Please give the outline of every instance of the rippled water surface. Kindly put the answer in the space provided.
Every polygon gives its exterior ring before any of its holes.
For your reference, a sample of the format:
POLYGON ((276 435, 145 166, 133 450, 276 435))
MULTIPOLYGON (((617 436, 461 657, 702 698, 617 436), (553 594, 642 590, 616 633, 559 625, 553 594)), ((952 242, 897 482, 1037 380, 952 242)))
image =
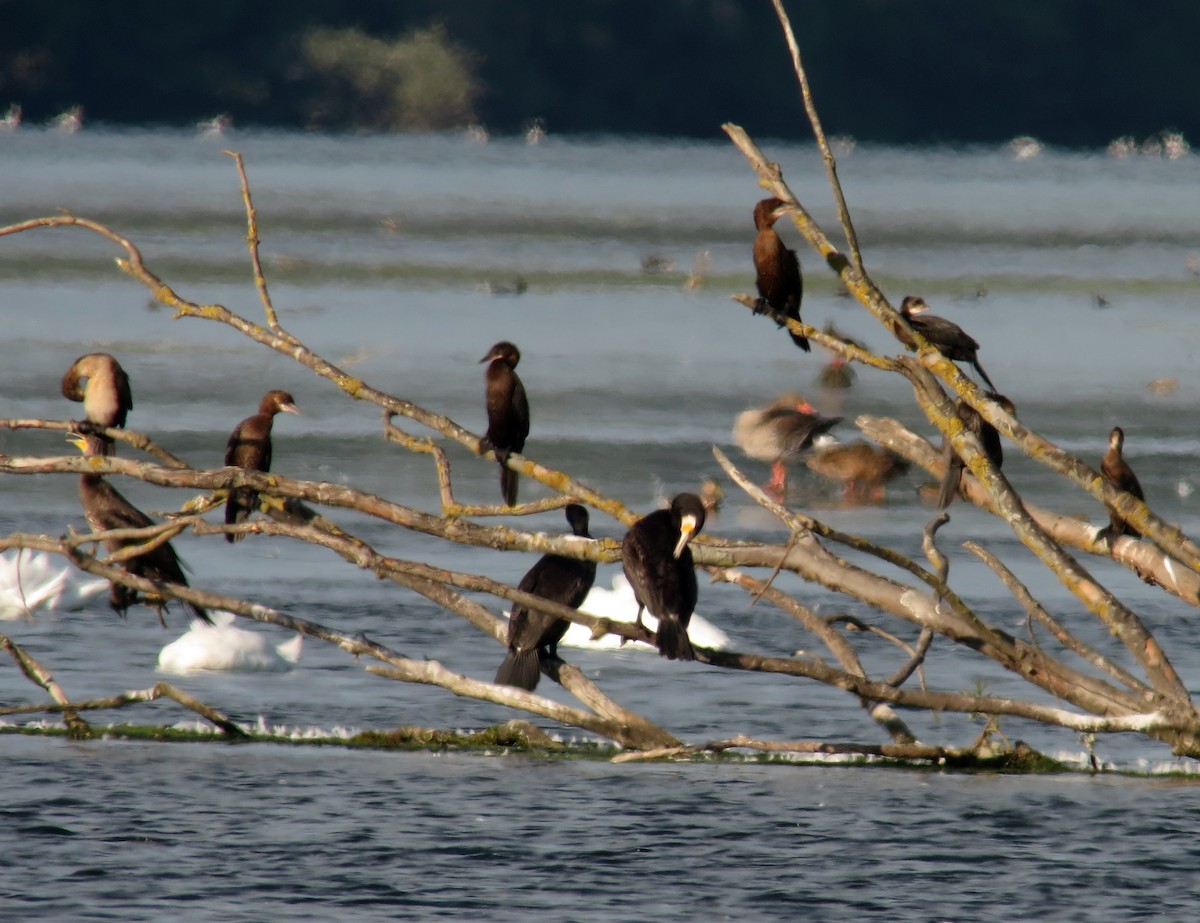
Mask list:
MULTIPOLYGON (((0 888, 5 919, 232 920, 434 918, 628 920, 663 919, 1186 919, 1195 900, 1197 789, 1192 782, 1105 777, 1013 778, 750 764, 654 766, 297 748, 68 742, 0 736, 8 872, 0 888)), ((64 210, 107 223, 141 247, 151 268, 188 299, 262 317, 245 248, 244 210, 228 145, 246 154, 272 297, 286 325, 315 350, 376 387, 482 429, 481 355, 498 338, 518 342, 535 421, 526 453, 643 509, 717 471, 709 447, 720 444, 756 478, 767 472, 729 447, 733 416, 792 388, 846 419, 837 435, 850 439, 856 414, 894 415, 926 433, 903 383, 865 369, 846 395, 821 394, 815 382, 825 356, 801 356, 786 337, 727 297, 752 290, 750 209, 761 192, 732 146, 612 141, 469 144, 456 138, 350 138, 236 133, 217 142, 178 134, 22 131, 0 137, 6 176, 0 225, 64 210)), ((1120 425, 1151 506, 1194 536, 1197 523, 1196 313, 1200 287, 1188 260, 1200 258, 1199 157, 1172 162, 1057 153, 1018 163, 1005 152, 859 149, 838 164, 870 270, 894 301, 917 292, 983 342, 980 359, 1028 425, 1096 464, 1111 426, 1120 425), (1175 380, 1167 394, 1145 387, 1154 379, 1175 380)), ((378 412, 223 326, 173 319, 113 266, 114 246, 79 230, 40 230, 0 239, 4 416, 61 418, 79 412, 58 395, 58 380, 75 356, 100 348, 117 354, 134 381, 132 425, 199 466, 219 466, 228 433, 270 386, 291 389, 305 413, 276 423, 275 470, 297 477, 349 483, 421 509, 435 509, 432 466, 383 442, 378 412)), ((501 649, 464 622, 319 550, 260 536, 239 545, 182 535, 176 542, 198 586, 258 600, 482 679, 494 673, 501 649)), ((616 698, 690 742, 731 736, 878 741, 881 734, 851 698, 810 683, 731 673, 627 651, 567 655, 616 698)), ((475 729, 513 717, 500 707, 374 678, 341 652, 308 642, 296 671, 180 677, 178 684, 242 721, 296 731, 427 726, 475 729)), ((78 699, 153 685, 158 650, 184 629, 178 612, 165 633, 145 609, 118 620, 102 607, 4 625, 78 699)), ((1013 633, 1025 631, 1020 607, 959 542, 972 537, 1006 558, 1049 609, 1098 645, 1105 634, 994 519, 958 504, 944 533, 954 586, 983 617, 1013 633)), ((916 555, 927 514, 913 473, 878 507, 842 508, 836 490, 800 471, 793 500, 833 525, 916 555)), ((726 631, 737 649, 785 656, 812 643, 789 619, 727 586, 702 584, 699 612, 726 631)), ((1139 611, 1191 689, 1200 686, 1194 611, 1102 561, 1086 565, 1139 611)), ((0 477, 0 530, 58 533, 83 525, 71 476, 0 477)), ((443 545, 343 513, 334 517, 385 553, 517 582, 532 558, 443 545)), ((888 335, 800 250, 808 272, 804 316, 893 351, 888 335)), ((934 687, 1024 696, 1021 683, 938 643, 926 667, 934 687)), ((1005 469, 1029 501, 1101 522, 1097 504, 1021 458, 1005 469)), ((819 158, 810 148, 764 145, 828 231, 835 228, 819 158)), ((780 526, 733 489, 709 531, 726 538, 781 538, 780 526)), ((1196 768, 1137 737, 1098 740, 1097 757, 1113 766, 1152 770, 1196 768)), ((1082 760, 1086 744, 1074 735, 1005 719, 1002 730, 1062 758, 1082 760)), ((493 502, 495 466, 449 450, 461 499, 493 502)), ((967 716, 905 716, 923 739, 965 745, 982 727, 967 716)), ((0 431, 4 454, 60 454, 60 434, 0 431)), ((820 611, 874 616, 824 590, 781 577, 780 585, 820 611)), ((180 496, 135 482, 120 488, 147 511, 177 507, 180 496)), ((0 669, 0 702, 33 701, 36 690, 12 668, 0 669)), ((886 675, 899 662, 893 647, 861 641, 867 668, 886 675)), ((129 713, 133 720, 170 724, 180 712, 162 703, 129 713)), ((616 523, 594 516, 593 534, 620 537, 616 523)), ((538 527, 559 531, 561 515, 545 514, 538 527)))

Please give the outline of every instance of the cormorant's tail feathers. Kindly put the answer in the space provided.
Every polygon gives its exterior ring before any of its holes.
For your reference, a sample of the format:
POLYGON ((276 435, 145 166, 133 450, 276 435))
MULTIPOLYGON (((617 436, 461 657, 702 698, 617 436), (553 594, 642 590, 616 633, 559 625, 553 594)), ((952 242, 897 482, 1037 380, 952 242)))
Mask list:
POLYGON ((196 604, 188 602, 187 604, 192 611, 195 617, 205 623, 205 624, 212 625, 213 621, 211 617, 205 609, 196 604))
POLYGON ((499 667, 494 680, 494 684, 511 686, 531 692, 535 690, 541 675, 539 651, 535 648, 526 652, 510 651, 499 667))
POLYGON ((991 390, 994 394, 997 390, 990 378, 984 370, 977 358, 972 360, 970 362, 991 390))
POLYGON ((685 629, 675 616, 664 616, 659 619, 656 641, 661 655, 673 660, 695 660, 695 655, 685 629))
POLYGON ((504 462, 501 462, 500 480, 500 484, 505 505, 514 507, 517 503, 518 493, 518 473, 504 466, 504 462))

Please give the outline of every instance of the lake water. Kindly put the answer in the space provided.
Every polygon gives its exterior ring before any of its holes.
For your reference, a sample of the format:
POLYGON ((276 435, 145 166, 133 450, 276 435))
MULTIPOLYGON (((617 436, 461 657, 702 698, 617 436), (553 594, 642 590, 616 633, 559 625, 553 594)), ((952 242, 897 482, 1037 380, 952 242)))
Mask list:
MULTIPOLYGON (((5 918, 50 920, 481 919, 856 919, 1184 919, 1195 904, 1200 787, 1193 778, 1019 778, 802 766, 608 764, 276 747, 90 743, 0 736, 7 872, 0 893, 5 918)), ((896 416, 927 434, 904 382, 866 369, 846 395, 821 395, 815 381, 826 356, 801 356, 784 334, 727 298, 753 289, 750 210, 761 191, 731 145, 609 140, 469 143, 459 138, 350 138, 238 132, 218 140, 178 133, 86 131, 71 137, 25 129, 0 138, 6 181, 0 225, 64 210, 108 223, 140 246, 150 267, 187 298, 262 317, 246 254, 244 212, 228 145, 246 156, 272 295, 284 324, 315 350, 378 388, 483 429, 481 355, 499 338, 518 342, 534 420, 526 453, 643 509, 717 471, 709 447, 720 444, 756 478, 767 471, 728 447, 734 415, 792 388, 850 422, 859 413, 896 416), (683 285, 702 253, 703 285, 683 285), (496 296, 522 279, 521 297, 496 296)), ((1200 157, 1171 161, 1056 152, 1018 162, 1006 151, 859 149, 838 164, 871 272, 894 301, 916 292, 984 343, 979 358, 1029 426, 1096 464, 1116 424, 1153 508, 1195 536, 1199 531, 1194 320, 1200 285, 1188 261, 1200 257, 1200 157), (1146 389, 1156 379, 1178 380, 1169 394, 1146 389)), ((436 509, 432 466, 382 441, 377 408, 349 403, 333 386, 218 324, 174 319, 112 265, 112 245, 76 229, 0 237, 4 416, 62 418, 80 412, 59 397, 58 380, 75 356, 100 349, 117 355, 133 379, 135 406, 129 422, 198 466, 220 466, 228 433, 269 387, 292 390, 305 415, 277 421, 275 470, 297 477, 348 483, 422 509, 436 509)), ((502 650, 460 619, 317 550, 259 536, 236 546, 186 535, 176 540, 198 586, 253 599, 483 679, 492 676, 502 650)), ((691 743, 730 736, 879 741, 881 734, 852 698, 803 681, 740 675, 628 651, 563 651, 617 699, 691 743)), ((342 653, 308 641, 296 671, 180 677, 178 684, 239 720, 301 734, 408 724, 475 729, 514 717, 502 708, 373 677, 342 653)), ((101 606, 4 625, 78 699, 153 685, 158 650, 186 627, 176 611, 165 633, 147 609, 120 620, 101 606)), ((1098 644, 1105 635, 997 520, 957 503, 943 535, 955 588, 988 620, 1015 633, 1025 620, 1010 596, 957 542, 973 537, 1006 558, 1052 612, 1098 644)), ((919 474, 895 484, 884 507, 840 507, 836 490, 802 471, 792 500, 832 525, 916 555, 928 508, 916 496, 919 474)), ((1192 690, 1200 689, 1194 610, 1101 560, 1085 565, 1140 613, 1192 690)), ((699 612, 729 633, 735 649, 785 655, 812 644, 791 620, 726 586, 702 584, 699 612)), ((384 552, 516 583, 534 558, 445 545, 334 510, 330 515, 384 552)), ((73 476, 0 477, 0 533, 82 527, 73 476)), ((890 337, 801 249, 808 270, 804 315, 895 353, 890 337)), ((1025 695, 1020 683, 946 644, 935 644, 926 670, 934 688, 1025 695)), ((813 148, 762 143, 831 235, 831 201, 813 148)), ((1098 504, 1021 458, 1005 469, 1029 501, 1102 521, 1098 504)), ((1157 774, 1197 769, 1144 739, 1124 735, 1096 742, 1105 764, 1157 774)), ((732 539, 782 536, 774 521, 732 487, 709 532, 732 539)), ((493 503, 498 495, 494 465, 450 450, 459 498, 493 503)), ((1065 760, 1084 760, 1078 736, 1005 718, 1001 730, 1065 760)), ((904 715, 924 741, 966 745, 982 727, 967 716, 904 715)), ((63 454, 61 434, 0 431, 0 453, 63 454)), ((783 578, 779 584, 822 613, 873 614, 822 589, 783 578)), ((136 482, 119 486, 144 510, 172 509, 183 498, 136 482)), ((0 702, 39 700, 37 691, 12 668, 0 669, 0 702)), ((168 724, 187 717, 163 703, 124 713, 131 720, 168 724)), ((890 673, 895 654, 866 644, 868 668, 890 673)), ((597 514, 592 534, 619 537, 622 528, 597 514)), ((558 513, 537 517, 538 528, 561 530, 558 513)))

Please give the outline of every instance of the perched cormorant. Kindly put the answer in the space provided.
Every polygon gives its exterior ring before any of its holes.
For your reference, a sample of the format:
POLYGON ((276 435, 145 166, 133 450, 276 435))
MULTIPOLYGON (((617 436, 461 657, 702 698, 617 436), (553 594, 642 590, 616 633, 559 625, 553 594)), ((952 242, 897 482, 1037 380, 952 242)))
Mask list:
MULTIPOLYGON (((154 521, 135 507, 99 474, 87 472, 80 477, 79 493, 85 516, 91 528, 97 532, 121 529, 137 529, 155 525, 154 521)), ((120 565, 129 573, 153 581, 188 586, 181 562, 169 541, 162 543, 120 565)), ((110 606, 121 615, 137 600, 136 591, 113 582, 110 591, 110 606)), ((69 438, 86 456, 103 455, 99 437, 73 434, 69 438)), ((105 548, 112 554, 126 547, 143 544, 147 539, 110 539, 104 541, 105 548)), ((204 609, 192 603, 186 603, 196 617, 211 625, 211 619, 204 609)), ((148 603, 157 607, 161 623, 164 601, 148 603)))
POLYGON ((815 448, 806 459, 807 466, 819 475, 844 482, 846 500, 861 498, 867 500, 879 500, 884 497, 884 484, 908 470, 909 463, 892 451, 860 440, 848 444, 836 443, 815 448))
POLYGON ((502 341, 495 344, 480 361, 489 363, 485 376, 488 429, 480 444, 480 455, 491 450, 500 466, 500 482, 504 503, 508 506, 516 506, 518 491, 518 473, 507 468, 506 462, 510 453, 522 451, 529 431, 529 407, 524 387, 515 369, 520 360, 520 352, 512 342, 502 341))
MULTIPOLYGON (((753 214, 757 233, 753 248, 753 258, 757 276, 756 285, 760 298, 754 312, 764 314, 767 306, 777 313, 798 321, 803 294, 803 280, 799 261, 795 252, 785 246, 774 228, 775 222, 787 212, 787 204, 777 198, 769 198, 757 202, 753 214)), ((808 338, 788 331, 797 347, 807 352, 811 349, 808 338)))
MULTIPOLYGON (((75 360, 64 375, 61 384, 61 392, 67 399, 83 403, 86 421, 100 427, 123 428, 129 411, 133 406, 129 378, 117 360, 108 353, 93 353, 82 356, 75 360)), ((97 434, 99 453, 106 456, 114 454, 115 444, 111 438, 97 434)))
MULTIPOLYGON (((908 322, 911 327, 952 361, 967 361, 975 368, 990 390, 995 391, 995 387, 978 360, 977 354, 980 344, 954 323, 939 316, 924 314, 929 308, 922 297, 908 295, 903 300, 899 312, 908 322)), ((895 334, 906 347, 916 350, 916 343, 900 323, 895 323, 893 327, 895 334)))
MULTIPOLYGON (((531 611, 521 605, 514 605, 510 617, 507 641, 509 652, 499 667, 494 682, 533 691, 540 680, 542 658, 556 656, 557 645, 570 626, 570 622, 541 612, 531 611)), ((575 609, 584 601, 595 579, 596 563, 547 553, 537 561, 521 580, 517 589, 575 609)), ((565 508, 566 518, 576 536, 590 538, 588 531, 589 516, 585 507, 571 503, 565 508)))
MULTIPOLYGON (((1003 465, 1003 450, 999 432, 972 407, 961 399, 956 404, 956 414, 964 427, 976 436, 985 454, 998 470, 1003 465)), ((946 470, 937 501, 939 510, 946 509, 960 492, 964 464, 948 439, 944 441, 943 452, 946 470)), ((1010 415, 1015 414, 1015 407, 1007 397, 988 391, 987 396, 997 403, 1010 415)))
POLYGON ((841 417, 821 417, 802 396, 792 393, 780 395, 770 406, 743 411, 736 417, 732 435, 734 443, 749 457, 772 463, 772 478, 763 488, 777 495, 786 493, 787 479, 787 464, 812 445, 814 439, 823 434, 841 421, 841 417))
MULTIPOLYGON (((1114 427, 1110 433, 1108 450, 1101 462, 1101 474, 1105 481, 1114 488, 1128 493, 1144 502, 1144 493, 1136 475, 1123 457, 1124 432, 1120 427, 1114 427)), ((1110 506, 1108 510, 1110 518, 1110 534, 1113 539, 1123 534, 1138 538, 1141 534, 1122 519, 1115 507, 1110 506)))
POLYGON ((687 628, 698 599, 697 581, 688 542, 704 527, 705 508, 700 498, 692 493, 681 493, 674 497, 669 508, 650 513, 632 526, 624 536, 621 553, 624 572, 633 589, 639 607, 636 622, 640 626, 643 609, 648 609, 658 620, 656 643, 661 655, 671 659, 694 660, 694 653, 687 635, 687 628))
MULTIPOLYGON (((272 390, 263 395, 257 413, 238 424, 229 437, 224 460, 225 465, 263 472, 270 472, 272 458, 271 434, 274 416, 279 412, 299 414, 292 394, 281 390, 272 390)), ((226 504, 225 523, 230 524, 244 522, 258 505, 258 494, 253 489, 242 487, 231 490, 226 504)), ((226 538, 231 544, 243 538, 242 534, 226 533, 226 538)))

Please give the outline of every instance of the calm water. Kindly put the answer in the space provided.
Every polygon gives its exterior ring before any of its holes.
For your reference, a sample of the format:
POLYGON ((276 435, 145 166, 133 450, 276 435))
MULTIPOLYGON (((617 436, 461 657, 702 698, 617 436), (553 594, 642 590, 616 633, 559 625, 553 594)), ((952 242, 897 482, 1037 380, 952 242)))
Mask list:
MULTIPOLYGON (((272 748, 90 744, 0 736, 9 871, 0 892, 14 919, 361 919, 453 917, 597 919, 844 919, 882 913, 905 919, 1182 919, 1195 900, 1197 789, 1191 782, 999 778, 803 767, 578 765, 511 759, 272 748)), ((730 146, 610 142, 470 145, 457 138, 336 138, 238 133, 216 142, 178 134, 85 132, 69 138, 27 130, 0 138, 6 178, 0 224, 65 210, 107 222, 139 244, 151 266, 185 297, 261 316, 248 267, 237 177, 223 144, 246 154, 272 293, 285 324, 317 351, 378 387, 481 429, 481 355, 501 337, 519 343, 535 421, 527 452, 643 509, 717 471, 708 447, 727 444, 735 413, 797 388, 850 421, 859 413, 894 415, 920 428, 906 384, 865 370, 840 404, 814 385, 824 356, 801 357, 786 337, 727 298, 751 290, 749 210, 759 194, 750 170, 730 146), (705 254, 705 285, 682 286, 699 254, 705 254), (520 278, 529 286, 521 298, 490 295, 520 278), (668 269, 645 273, 651 255, 668 269)), ((1153 507, 1197 535, 1194 315, 1200 288, 1186 261, 1200 256, 1199 157, 1173 162, 1055 153, 1018 163, 1002 152, 859 150, 839 164, 870 269, 893 299, 917 292, 983 342, 982 361, 1029 425, 1095 463, 1117 423, 1153 507), (1161 377, 1179 380, 1166 396, 1144 388, 1161 377)), ((100 348, 117 354, 134 380, 134 425, 198 465, 219 466, 228 432, 270 386, 291 389, 305 413, 276 427, 276 469, 298 477, 343 481, 428 510, 435 482, 429 464, 382 443, 376 409, 349 404, 328 384, 218 325, 172 319, 112 266, 113 248, 81 231, 38 232, 0 239, 4 415, 59 418, 77 411, 58 396, 58 378, 77 355, 100 348)), ((237 546, 187 536, 176 541, 200 586, 255 599, 486 679, 501 650, 460 620, 313 549, 262 538, 237 546)), ((690 742, 726 736, 879 740, 879 733, 851 699, 812 684, 738 675, 628 652, 569 654, 614 696, 690 742)), ((302 733, 411 724, 473 729, 512 717, 503 709, 373 678, 341 653, 309 643, 293 673, 189 676, 178 683, 239 719, 302 733)), ((167 633, 142 609, 123 622, 100 608, 4 625, 78 698, 152 685, 158 650, 184 629, 177 613, 167 633)), ((955 587, 991 622, 1021 632, 1024 618, 1009 596, 956 542, 973 537, 1006 556, 1043 602, 1096 644, 1104 636, 994 519, 957 505, 945 531, 955 587)), ((928 509, 916 499, 917 475, 898 485, 884 508, 839 509, 833 490, 802 474, 795 499, 834 525, 915 554, 928 509)), ((1200 691, 1194 611, 1100 561, 1086 565, 1139 610, 1192 688, 1200 691)), ((702 586, 700 612, 726 630, 738 649, 785 655, 812 643, 786 618, 722 586, 702 586)), ((81 522, 73 477, 0 477, 0 529, 60 532, 81 522)), ((532 558, 449 547, 340 513, 334 517, 385 552, 516 582, 532 558)), ((883 348, 889 337, 800 251, 809 268, 804 314, 883 348)), ((1024 695, 1019 683, 938 644, 927 666, 933 686, 1024 695)), ((1017 458, 1005 470, 1030 501, 1101 520, 1096 503, 1017 458)), ((831 233, 824 178, 812 150, 765 146, 831 233)), ((1111 765, 1152 770, 1196 768, 1135 737, 1100 740, 1097 755, 1111 765)), ((777 525, 734 492, 709 531, 727 537, 779 536, 777 525)), ((460 498, 493 501, 495 467, 450 451, 460 498)), ((1005 720, 1003 732, 1071 760, 1085 750, 1077 736, 1005 720)), ((925 740, 966 744, 981 727, 965 716, 915 717, 912 726, 925 740)), ((56 434, 0 432, 2 453, 61 453, 56 434)), ((821 589, 782 582, 818 611, 872 614, 821 589)), ((143 509, 170 509, 182 498, 137 483, 120 486, 143 509)), ((36 699, 26 680, 0 669, 0 701, 36 699)), ((890 673, 893 650, 864 645, 867 668, 890 673)), ((129 715, 168 724, 180 713, 158 704, 129 715)), ((616 524, 597 518, 594 534, 619 536, 616 524)))

